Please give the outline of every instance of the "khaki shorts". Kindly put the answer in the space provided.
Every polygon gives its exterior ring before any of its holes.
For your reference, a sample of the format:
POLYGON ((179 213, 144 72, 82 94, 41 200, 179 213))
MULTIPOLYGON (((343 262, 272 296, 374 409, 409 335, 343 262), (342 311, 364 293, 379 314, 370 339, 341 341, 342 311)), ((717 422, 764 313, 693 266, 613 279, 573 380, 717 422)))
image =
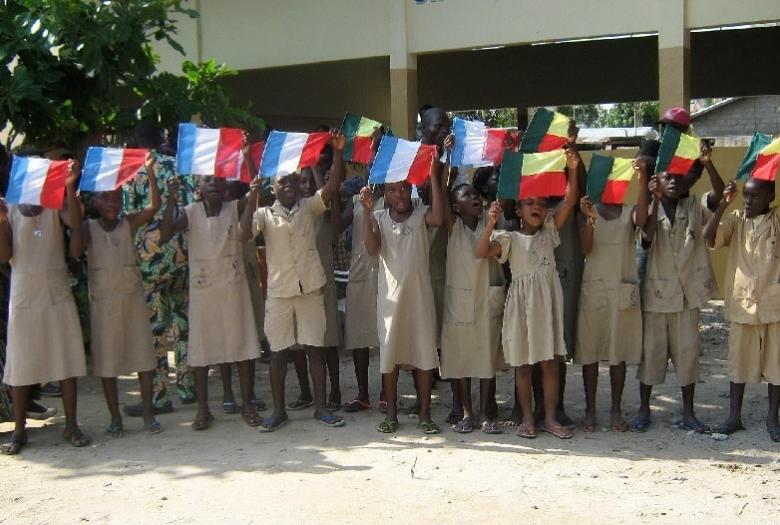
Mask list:
POLYGON ((680 312, 666 313, 643 312, 643 340, 642 359, 636 376, 645 385, 658 385, 664 383, 669 359, 673 362, 679 386, 686 386, 694 383, 698 380, 699 342, 699 309, 688 309, 680 312))
POLYGON ((298 345, 303 345, 320 347, 324 346, 324 339, 326 327, 326 321, 322 289, 312 293, 298 296, 284 298, 270 297, 266 298, 264 327, 266 336, 272 351, 280 351, 298 345))
POLYGON ((731 323, 729 339, 729 351, 728 356, 730 381, 737 383, 759 383, 763 380, 774 385, 780 385, 780 323, 754 324, 731 323))

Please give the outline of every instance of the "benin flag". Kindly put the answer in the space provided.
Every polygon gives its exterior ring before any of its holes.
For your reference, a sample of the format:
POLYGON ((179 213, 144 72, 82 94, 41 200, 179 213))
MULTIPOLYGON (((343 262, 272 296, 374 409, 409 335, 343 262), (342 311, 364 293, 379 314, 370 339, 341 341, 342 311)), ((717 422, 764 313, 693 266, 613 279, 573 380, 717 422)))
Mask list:
POLYGON ((566 165, 566 159, 564 150, 555 151, 536 153, 526 153, 509 151, 505 152, 499 175, 499 197, 519 200, 534 197, 564 196, 567 183, 565 171, 566 165))
POLYGON ((380 122, 369 119, 365 117, 347 113, 342 124, 342 129, 346 139, 346 144, 343 153, 343 160, 350 162, 364 164, 370 164, 372 159, 372 152, 371 148, 374 130, 383 126, 380 122))
POLYGON ((634 171, 631 159, 614 158, 601 155, 593 155, 591 161, 587 177, 587 193, 593 203, 616 204, 623 204, 625 194, 632 179, 634 171))
POLYGON ((656 165, 656 173, 667 172, 672 174, 683 175, 687 174, 700 155, 701 144, 698 138, 681 132, 680 130, 672 126, 666 126, 663 134, 656 165))
POLYGON ((737 179, 742 179, 751 177, 762 180, 774 181, 780 166, 780 138, 776 139, 772 141, 771 136, 761 133, 756 133, 753 137, 743 160, 737 172, 737 179))
POLYGON ((570 124, 570 119, 562 114, 548 110, 544 108, 539 108, 534 114, 522 139, 520 147, 520 151, 529 153, 553 151, 564 147, 568 140, 568 131, 570 124))

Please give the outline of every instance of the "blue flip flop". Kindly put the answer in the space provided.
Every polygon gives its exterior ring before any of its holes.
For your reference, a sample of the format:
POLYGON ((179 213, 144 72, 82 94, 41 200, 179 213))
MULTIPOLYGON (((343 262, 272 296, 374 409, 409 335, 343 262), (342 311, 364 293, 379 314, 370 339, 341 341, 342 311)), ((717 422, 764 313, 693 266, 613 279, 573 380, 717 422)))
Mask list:
POLYGON ((327 414, 329 415, 324 415, 317 418, 318 422, 326 426, 335 428, 336 427, 344 427, 345 423, 344 419, 339 416, 332 414, 327 414))

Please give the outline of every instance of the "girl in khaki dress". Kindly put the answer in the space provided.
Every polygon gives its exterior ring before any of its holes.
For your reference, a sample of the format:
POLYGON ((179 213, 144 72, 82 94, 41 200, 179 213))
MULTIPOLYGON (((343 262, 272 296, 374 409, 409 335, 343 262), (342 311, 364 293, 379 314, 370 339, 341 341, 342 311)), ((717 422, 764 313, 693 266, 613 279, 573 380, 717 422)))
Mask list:
POLYGON ((433 372, 438 366, 436 346, 436 325, 434 301, 429 271, 429 241, 428 226, 441 226, 443 222, 443 204, 440 181, 441 163, 435 162, 432 168, 432 204, 430 208, 421 204, 412 204, 410 184, 405 181, 385 184, 385 201, 388 207, 374 211, 374 199, 370 187, 363 187, 360 195, 364 216, 364 240, 368 253, 379 258, 379 269, 377 307, 377 325, 380 347, 380 368, 387 407, 386 417, 376 429, 383 433, 394 433, 397 428, 397 386, 399 366, 411 367, 417 377, 418 397, 420 402, 419 427, 426 434, 440 433, 439 426, 431 421, 430 407, 433 372))
MULTIPOLYGON (((175 232, 186 231, 190 277, 188 365, 196 369, 196 396, 199 409, 191 428, 203 431, 211 425, 213 418, 208 406, 207 378, 209 365, 237 362, 242 399, 242 416, 249 426, 259 426, 262 421, 252 404, 252 384, 254 379, 250 374, 250 362, 259 356, 259 343, 238 233, 239 214, 247 200, 225 202, 225 179, 203 175, 198 182, 202 200, 186 206, 183 214, 174 220, 176 190, 172 187, 170 193, 173 197, 168 204, 161 226, 161 241, 166 242, 175 232)), ((174 179, 169 185, 177 185, 174 179)))
POLYGON ((495 225, 502 213, 502 208, 498 200, 491 205, 488 220, 475 249, 475 256, 483 258, 496 257, 501 263, 510 262, 512 278, 505 305, 502 333, 502 341, 505 359, 515 370, 517 394, 521 405, 522 421, 518 426, 517 435, 527 438, 536 438, 536 426, 531 408, 532 388, 532 371, 534 363, 541 363, 545 413, 543 430, 563 439, 571 438, 572 433, 557 420, 556 411, 559 385, 558 366, 559 356, 567 356, 563 333, 563 294, 555 264, 554 249, 560 242, 558 232, 565 224, 578 201, 577 168, 580 162, 576 151, 570 148, 566 151, 568 180, 564 201, 550 214, 547 199, 535 197, 519 201, 517 211, 520 223, 518 232, 494 231, 495 225))
POLYGON ((638 173, 639 193, 636 206, 598 203, 594 205, 588 196, 581 198, 579 222, 581 248, 586 257, 578 313, 575 361, 581 364, 586 397, 586 416, 581 428, 586 432, 593 432, 596 424, 596 396, 599 360, 609 362, 612 392, 611 431, 622 432, 628 431, 628 423, 622 418, 621 403, 627 364, 639 364, 642 351, 642 316, 640 308, 638 278, 635 253, 636 229, 644 226, 649 208, 646 169, 638 160, 635 164, 638 173))
POLYGON ((500 335, 505 296, 503 272, 496 259, 477 259, 474 254, 475 245, 485 226, 487 215, 484 211, 481 197, 470 184, 460 184, 451 191, 451 207, 445 207, 445 220, 449 234, 447 253, 446 284, 444 292, 443 328, 441 339, 441 374, 444 379, 453 378, 457 387, 462 407, 453 407, 451 414, 462 409, 463 418, 451 427, 458 433, 472 432, 473 426, 473 413, 471 399, 471 377, 480 378, 480 425, 484 433, 495 434, 501 432, 496 423, 488 418, 492 381, 504 362, 500 349, 500 335))
MULTIPOLYGON (((67 210, 62 211, 30 205, 8 206, 0 199, 0 263, 10 263, 12 269, 8 325, 7 358, 3 382, 11 387, 15 427, 10 442, 0 446, 0 454, 18 454, 27 442, 26 415, 31 386, 60 380, 66 422, 64 433, 65 440, 77 448, 91 444, 91 439, 84 435, 77 424, 77 377, 86 375, 85 352, 75 303, 68 282, 62 224, 81 224, 81 212, 76 193, 77 166, 74 162, 66 182, 67 210)), ((69 253, 77 253, 81 243, 80 228, 75 228, 71 237, 69 253)))
POLYGON ((92 201, 100 217, 82 222, 82 253, 86 248, 90 298, 93 374, 100 377, 111 418, 105 433, 113 437, 122 437, 123 425, 118 399, 117 376, 137 372, 141 388, 144 424, 149 434, 162 432, 161 424, 153 417, 152 392, 153 372, 156 366, 156 358, 134 242, 136 228, 152 219, 162 204, 154 170, 155 156, 150 153, 145 162, 148 175, 150 204, 140 212, 121 217, 122 205, 122 189, 95 193, 92 201))

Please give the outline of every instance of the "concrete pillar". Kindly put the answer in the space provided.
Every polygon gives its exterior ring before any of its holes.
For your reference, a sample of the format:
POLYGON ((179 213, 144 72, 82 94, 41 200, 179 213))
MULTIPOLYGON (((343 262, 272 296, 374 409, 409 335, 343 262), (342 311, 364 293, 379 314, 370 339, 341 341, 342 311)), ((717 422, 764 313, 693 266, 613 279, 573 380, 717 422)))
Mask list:
POLYGON ((390 105, 391 127, 398 136, 405 138, 414 139, 417 120, 418 101, 417 96, 417 63, 416 56, 408 53, 406 15, 406 1, 392 0, 387 0, 390 17, 390 105))
POLYGON ((690 33, 687 23, 685 0, 659 0, 659 11, 665 13, 658 31, 659 109, 661 113, 670 107, 675 106, 689 109, 690 103, 690 71, 691 67, 690 50, 690 33))

